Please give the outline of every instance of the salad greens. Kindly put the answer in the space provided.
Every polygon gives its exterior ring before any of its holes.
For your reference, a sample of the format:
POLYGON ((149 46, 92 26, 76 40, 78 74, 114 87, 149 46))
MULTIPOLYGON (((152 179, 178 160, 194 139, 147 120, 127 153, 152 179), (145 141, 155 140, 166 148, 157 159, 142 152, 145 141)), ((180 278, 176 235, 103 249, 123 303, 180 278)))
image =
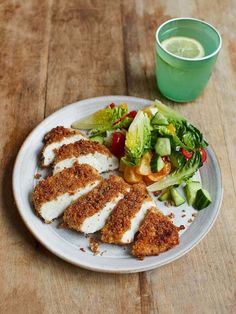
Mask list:
POLYGON ((158 101, 154 101, 151 105, 136 111, 129 111, 128 105, 123 103, 119 105, 111 104, 107 107, 98 111, 93 114, 74 123, 71 127, 90 130, 90 138, 106 145, 114 155, 121 159, 122 168, 130 170, 124 172, 124 179, 130 183, 136 183, 143 180, 149 184, 147 188, 151 192, 156 191, 165 190, 162 199, 166 199, 168 194, 176 204, 181 205, 183 201, 175 187, 183 183, 187 183, 187 201, 190 194, 191 196, 191 204, 195 204, 195 208, 201 209, 205 206, 210 203, 210 197, 203 188, 199 193, 201 197, 200 203, 195 203, 196 193, 195 184, 189 184, 191 178, 207 159, 207 152, 203 149, 209 145, 204 139, 201 132, 181 115, 169 107, 158 101))
POLYGON ((139 111, 130 126, 126 135, 125 146, 125 155, 122 159, 124 163, 129 165, 132 166, 139 164, 141 158, 146 151, 150 150, 151 146, 151 128, 150 121, 148 117, 144 112, 140 111, 139 111))
POLYGON ((94 113, 88 116, 73 123, 72 126, 74 128, 89 130, 92 136, 99 135, 112 130, 129 127, 129 126, 133 120, 130 117, 126 116, 128 113, 128 108, 127 104, 122 104, 113 107, 109 106, 94 113))
POLYGON ((162 190, 166 188, 171 186, 178 185, 185 182, 194 175, 196 171, 200 168, 202 164, 201 160, 201 156, 199 152, 195 152, 192 157, 188 160, 184 166, 175 170, 168 175, 160 181, 152 184, 147 187, 148 191, 152 192, 155 191, 162 190))

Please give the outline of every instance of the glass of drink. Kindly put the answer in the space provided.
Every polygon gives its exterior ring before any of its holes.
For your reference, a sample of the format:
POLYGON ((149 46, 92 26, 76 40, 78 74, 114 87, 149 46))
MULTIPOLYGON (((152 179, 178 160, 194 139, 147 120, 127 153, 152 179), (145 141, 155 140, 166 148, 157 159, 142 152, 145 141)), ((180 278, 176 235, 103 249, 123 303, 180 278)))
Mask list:
POLYGON ((211 25, 203 21, 191 18, 175 18, 164 23, 157 29, 156 36, 156 72, 157 84, 161 93, 166 97, 177 102, 188 102, 193 100, 200 95, 207 83, 211 75, 216 59, 221 47, 222 41, 219 32, 211 25))

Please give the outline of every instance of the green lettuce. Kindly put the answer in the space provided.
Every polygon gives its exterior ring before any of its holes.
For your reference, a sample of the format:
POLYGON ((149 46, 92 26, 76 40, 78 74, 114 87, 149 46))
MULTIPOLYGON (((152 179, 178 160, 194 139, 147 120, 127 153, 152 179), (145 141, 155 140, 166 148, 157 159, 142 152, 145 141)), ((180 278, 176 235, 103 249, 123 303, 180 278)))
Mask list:
POLYGON ((128 108, 127 104, 121 104, 113 108, 107 107, 96 112, 92 114, 73 123, 71 127, 81 129, 91 130, 91 134, 96 135, 102 134, 102 133, 116 129, 124 127, 128 127, 132 121, 132 119, 128 117, 126 117, 122 119, 128 112, 128 108))
POLYGON ((131 124, 126 135, 125 148, 125 156, 121 159, 127 164, 133 166, 138 165, 143 154, 151 148, 151 130, 150 121, 147 115, 142 111, 138 111, 138 112, 135 118, 131 124))
POLYGON ((152 184, 147 187, 148 191, 152 192, 162 190, 169 187, 174 185, 178 185, 189 180, 200 167, 202 166, 201 157, 200 153, 198 151, 193 154, 193 155, 186 163, 184 166, 179 168, 172 172, 161 180, 152 184))

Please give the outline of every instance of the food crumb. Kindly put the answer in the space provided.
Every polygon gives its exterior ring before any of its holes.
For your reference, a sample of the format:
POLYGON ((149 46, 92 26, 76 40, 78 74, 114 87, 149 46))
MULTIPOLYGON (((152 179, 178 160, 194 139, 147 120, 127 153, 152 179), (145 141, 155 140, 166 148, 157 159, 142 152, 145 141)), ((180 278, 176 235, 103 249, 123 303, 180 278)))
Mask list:
POLYGON ((35 179, 40 179, 41 178, 41 174, 40 173, 36 173, 34 176, 35 179))
POLYGON ((89 240, 89 247, 90 249, 94 254, 95 255, 99 254, 99 242, 96 238, 92 237, 90 237, 89 240))
POLYGON ((105 250, 101 252, 100 255, 101 256, 108 251, 105 250))
POLYGON ((164 201, 164 205, 167 207, 170 207, 174 205, 174 202, 170 200, 169 200, 165 202, 164 201))
POLYGON ((180 216, 183 218, 186 217, 185 213, 184 215, 180 216))
POLYGON ((185 211, 183 208, 182 212, 184 213, 185 211))
POLYGON ((156 191, 154 192, 153 193, 154 196, 159 196, 161 193, 161 191, 156 191))
POLYGON ((195 218, 197 215, 197 213, 193 213, 192 216, 193 217, 195 218))
POLYGON ((80 251, 85 252, 86 252, 84 248, 80 248, 80 251))
POLYGON ((193 221, 194 220, 190 218, 188 221, 188 223, 192 223, 193 221))
POLYGON ((63 221, 59 223, 57 227, 59 229, 63 229, 67 228, 67 224, 63 221))
POLYGON ((172 212, 167 216, 171 219, 174 219, 175 218, 175 214, 172 212))
POLYGON ((180 225, 178 228, 179 232, 180 231, 185 229, 185 226, 184 225, 180 225))

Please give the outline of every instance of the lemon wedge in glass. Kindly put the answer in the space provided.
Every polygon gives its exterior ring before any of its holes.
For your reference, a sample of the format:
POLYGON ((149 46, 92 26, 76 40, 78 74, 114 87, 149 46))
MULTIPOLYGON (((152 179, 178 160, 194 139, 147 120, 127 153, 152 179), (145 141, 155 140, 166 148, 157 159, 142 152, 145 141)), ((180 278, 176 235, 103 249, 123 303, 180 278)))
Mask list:
POLYGON ((205 53, 204 49, 200 42, 192 38, 187 37, 175 36, 167 39, 161 42, 161 45, 169 52, 175 55, 180 57, 192 59, 196 59, 204 57, 205 53))

